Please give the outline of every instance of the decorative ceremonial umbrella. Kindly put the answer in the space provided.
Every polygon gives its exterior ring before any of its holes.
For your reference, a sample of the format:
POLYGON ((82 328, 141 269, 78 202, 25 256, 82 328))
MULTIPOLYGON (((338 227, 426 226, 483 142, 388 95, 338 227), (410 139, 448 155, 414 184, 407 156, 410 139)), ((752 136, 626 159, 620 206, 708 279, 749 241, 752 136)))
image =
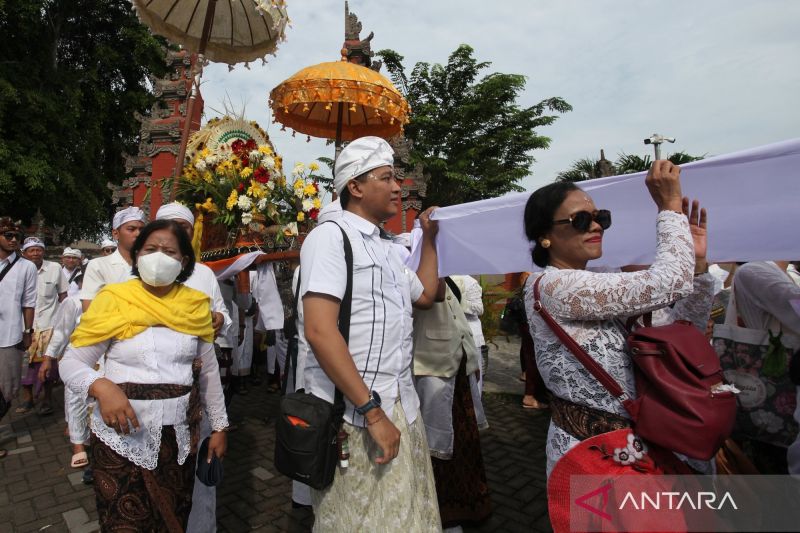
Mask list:
POLYGON ((274 52, 278 44, 284 37, 285 26, 288 21, 284 0, 132 0, 139 19, 156 33, 194 53, 198 53, 211 62, 220 62, 232 65, 236 63, 254 61, 274 52))
POLYGON ((388 138, 401 132, 408 119, 410 110, 407 102, 389 80, 374 70, 344 60, 336 62, 328 62, 304 68, 274 88, 270 94, 270 104, 276 121, 297 131, 308 135, 336 140, 337 151, 343 141, 348 141, 367 135, 371 135, 388 138))
MULTIPOLYGON (((205 60, 231 64, 256 60, 275 51, 279 42, 283 40, 285 27, 288 21, 284 0, 132 0, 139 18, 156 33, 198 55, 198 69, 193 79, 186 119, 174 175, 178 176, 183 166, 190 125, 196 99, 195 93, 205 60)), ((174 186, 170 199, 174 200, 174 186)))

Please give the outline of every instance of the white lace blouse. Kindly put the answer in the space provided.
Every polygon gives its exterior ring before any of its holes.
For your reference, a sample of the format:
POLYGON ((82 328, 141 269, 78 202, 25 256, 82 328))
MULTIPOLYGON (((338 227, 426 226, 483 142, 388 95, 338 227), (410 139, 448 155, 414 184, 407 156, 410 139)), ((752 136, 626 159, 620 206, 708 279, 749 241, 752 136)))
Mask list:
MULTIPOLYGON (((623 324, 627 317, 657 310, 691 294, 691 298, 679 302, 669 313, 672 320, 689 320, 704 331, 713 295, 713 279, 708 275, 694 277, 694 251, 687 218, 677 212, 661 211, 657 218, 657 247, 655 260, 648 270, 628 273, 603 273, 546 267, 540 286, 542 304, 569 335, 594 358, 623 388, 629 396, 635 397, 635 386, 632 362, 626 351, 626 332, 623 324)), ((532 275, 525 296, 530 328, 535 345, 537 365, 546 386, 554 394, 563 399, 627 417, 627 412, 587 370, 562 343, 533 309, 533 283, 537 275, 532 275)), ((548 476, 558 459, 579 441, 550 422, 546 452, 548 476)))
MULTIPOLYGON (((212 345, 191 335, 180 333, 165 327, 151 327, 127 340, 111 340, 88 346, 77 348, 70 345, 59 365, 60 376, 68 388, 83 398, 87 398, 89 386, 102 376, 116 383, 165 384, 192 385, 192 361, 199 357, 202 363, 199 381, 201 400, 213 431, 228 427, 228 422, 217 361, 212 345), (105 355, 104 374, 94 370, 94 366, 105 355)), ((162 426, 174 425, 178 446, 178 464, 184 464, 190 448, 190 434, 186 414, 189 398, 187 394, 179 397, 162 400, 129 400, 140 424, 140 429, 128 435, 118 434, 104 423, 99 409, 94 409, 89 426, 96 436, 115 451, 137 465, 152 470, 157 466, 162 426)))

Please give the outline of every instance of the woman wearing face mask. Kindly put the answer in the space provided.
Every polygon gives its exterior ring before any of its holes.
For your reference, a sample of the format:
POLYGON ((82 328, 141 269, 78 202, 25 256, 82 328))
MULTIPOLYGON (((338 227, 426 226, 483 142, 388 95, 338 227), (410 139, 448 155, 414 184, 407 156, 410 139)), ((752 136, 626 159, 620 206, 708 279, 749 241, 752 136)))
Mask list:
POLYGON ((213 428, 209 443, 207 461, 215 456, 222 460, 226 450, 225 429, 228 423, 213 344, 213 330, 208 296, 181 284, 192 274, 195 260, 186 232, 172 220, 156 220, 142 229, 131 250, 133 280, 104 287, 80 321, 61 363, 63 381, 74 393, 98 401, 90 420, 96 499, 102 530, 163 531, 184 531, 190 510, 201 403, 213 428), (105 374, 94 371, 94 365, 105 355, 105 374))

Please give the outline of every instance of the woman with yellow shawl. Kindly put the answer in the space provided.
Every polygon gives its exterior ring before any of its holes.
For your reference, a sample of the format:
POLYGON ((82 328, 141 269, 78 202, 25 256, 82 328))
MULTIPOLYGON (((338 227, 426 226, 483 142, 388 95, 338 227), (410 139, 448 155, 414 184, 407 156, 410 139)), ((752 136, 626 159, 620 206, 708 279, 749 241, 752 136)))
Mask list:
POLYGON ((209 440, 207 461, 223 458, 226 450, 226 429, 228 422, 214 349, 210 304, 207 296, 182 284, 193 272, 195 261, 191 245, 185 232, 173 220, 156 220, 142 229, 131 250, 134 279, 123 283, 107 285, 93 301, 75 331, 61 364, 63 381, 74 393, 97 400, 90 422, 95 493, 102 531, 158 531, 181 532, 185 529, 191 507, 198 425, 202 403, 213 431, 209 440), (101 357, 105 360, 103 374, 93 369, 101 357))

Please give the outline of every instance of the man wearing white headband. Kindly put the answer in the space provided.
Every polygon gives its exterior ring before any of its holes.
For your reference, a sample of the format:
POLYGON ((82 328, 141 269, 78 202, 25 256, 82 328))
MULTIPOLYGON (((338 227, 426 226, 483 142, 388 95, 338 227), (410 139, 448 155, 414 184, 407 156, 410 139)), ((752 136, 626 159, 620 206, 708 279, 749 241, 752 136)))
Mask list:
POLYGON ((411 306, 430 307, 437 297, 438 279, 435 237, 439 226, 430 219, 430 208, 419 216, 423 234, 421 260, 417 273, 408 273, 394 245, 378 226, 399 211, 400 185, 393 171, 393 151, 386 141, 375 136, 354 140, 341 153, 335 165, 334 183, 343 211, 341 217, 332 217, 332 223, 322 223, 309 233, 301 249, 300 295, 303 311, 297 324, 310 346, 302 373, 305 391, 332 403, 334 385, 345 398, 344 430, 349 434, 350 463, 346 471, 337 470, 333 483, 326 491, 312 491, 316 528, 326 531, 381 530, 388 523, 401 524, 410 531, 440 530, 441 526, 430 457, 412 378, 412 353, 405 340, 411 332, 411 306), (345 343, 336 323, 347 280, 343 230, 353 251, 352 310, 349 343, 345 343))
POLYGON ((58 377, 56 372, 41 383, 38 377, 39 368, 45 357, 45 351, 49 344, 53 329, 53 318, 60 302, 67 296, 68 282, 58 263, 44 260, 45 244, 36 237, 29 237, 24 242, 22 248, 24 257, 33 263, 37 270, 37 300, 34 317, 32 342, 28 350, 28 359, 29 363, 23 373, 21 383, 23 390, 23 402, 15 411, 22 414, 33 409, 34 387, 37 396, 42 387, 44 391, 44 398, 39 409, 39 415, 49 415, 53 413, 52 404, 52 386, 58 377))
POLYGON ((119 211, 114 215, 112 223, 112 235, 118 242, 117 250, 110 255, 93 259, 87 264, 80 295, 84 312, 100 290, 107 284, 122 282, 132 278, 131 271, 132 262, 130 252, 134 242, 145 222, 145 217, 143 211, 137 207, 133 206, 119 211))
POLYGON ((75 280, 80 273, 81 275, 82 253, 79 249, 74 249, 70 247, 66 247, 61 255, 62 271, 69 283, 68 296, 73 296, 78 294, 80 290, 75 280))
MULTIPOLYGON (((194 271, 184 285, 207 294, 211 300, 214 331, 219 335, 222 328, 229 326, 231 321, 221 295, 219 284, 212 270, 204 264, 197 262, 194 271)), ((190 240, 193 240, 195 219, 191 211, 181 204, 174 202, 160 206, 156 214, 156 220, 167 219, 173 220, 185 230, 190 240)))
MULTIPOLYGON (((224 336, 230 327, 232 322, 221 293, 220 286, 213 271, 207 266, 198 261, 190 277, 185 281, 184 285, 204 293, 211 299, 213 326, 216 334, 224 336)), ((187 531, 202 531, 216 524, 216 487, 209 487, 201 483, 194 483, 192 502, 192 508, 187 526, 187 531)), ((191 210, 181 204, 175 202, 160 206, 156 214, 156 220, 165 219, 172 219, 185 230, 191 241, 193 237, 195 220, 191 210)), ((212 432, 204 414, 200 437, 201 442, 212 432)), ((198 455, 197 460, 206 460, 198 455)))
POLYGON ((117 244, 113 241, 109 239, 104 239, 101 244, 101 252, 103 256, 107 256, 113 254, 117 248, 117 244))
MULTIPOLYGON (((31 262, 21 257, 19 250, 22 239, 20 224, 7 216, 0 216, 0 318, 0 394, 8 405, 17 397, 21 377, 23 350, 28 348, 32 341, 34 316, 37 297, 37 269, 31 262)), ((0 447, 0 458, 5 457, 8 452, 0 447)))

